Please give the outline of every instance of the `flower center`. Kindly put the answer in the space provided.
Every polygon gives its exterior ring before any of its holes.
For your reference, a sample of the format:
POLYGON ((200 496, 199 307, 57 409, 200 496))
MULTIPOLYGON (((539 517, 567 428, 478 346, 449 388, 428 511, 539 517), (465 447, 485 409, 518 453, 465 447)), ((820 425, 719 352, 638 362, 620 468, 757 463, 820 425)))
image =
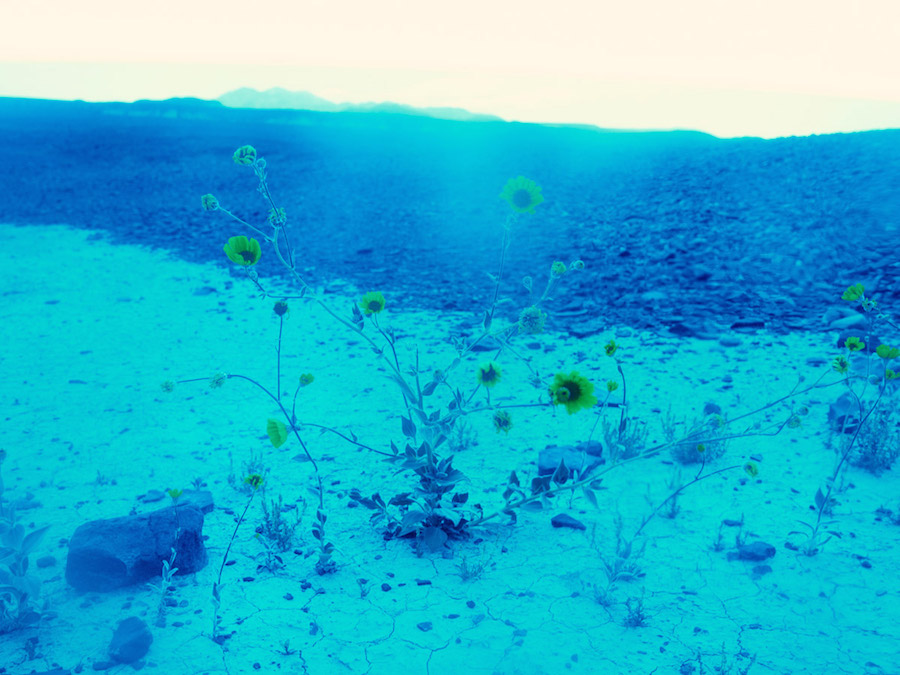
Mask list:
POLYGON ((527 190, 523 189, 519 189, 513 194, 512 199, 513 203, 518 207, 523 208, 528 207, 532 201, 531 193, 527 190))
POLYGON ((254 258, 254 254, 248 250, 239 251, 239 255, 247 262, 253 262, 254 258))

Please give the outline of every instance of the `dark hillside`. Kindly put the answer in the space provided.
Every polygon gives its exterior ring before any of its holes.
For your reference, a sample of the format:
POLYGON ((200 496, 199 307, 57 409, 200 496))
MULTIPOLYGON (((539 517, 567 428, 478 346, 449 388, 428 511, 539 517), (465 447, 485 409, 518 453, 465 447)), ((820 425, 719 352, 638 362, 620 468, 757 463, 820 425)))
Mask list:
MULTIPOLYGON (((398 114, 229 109, 215 102, 186 99, 118 105, 0 98, 0 133, 5 153, 0 175, 0 221, 25 224, 60 223, 109 230, 118 240, 168 248, 190 260, 226 260, 220 250, 227 236, 240 233, 222 217, 200 211, 199 196, 210 191, 227 207, 254 223, 264 221, 266 212, 249 170, 231 163, 233 149, 250 142, 268 161, 272 193, 287 210, 293 240, 309 278, 324 281, 339 276, 393 294, 392 303, 478 309, 491 290, 485 272, 495 270, 505 207, 497 196, 507 178, 521 174, 540 182, 546 200, 535 215, 518 221, 510 259, 511 280, 529 274, 540 280, 553 259, 583 258, 588 266, 565 312, 586 330, 616 323, 665 327, 677 321, 694 325, 706 318, 727 323, 740 318, 765 319, 775 328, 810 327, 844 285, 861 280, 900 301, 896 245, 900 214, 900 130, 801 138, 720 140, 697 132, 634 133, 498 122, 454 122, 398 114)), ((262 275, 281 273, 269 256, 261 264, 262 275)))

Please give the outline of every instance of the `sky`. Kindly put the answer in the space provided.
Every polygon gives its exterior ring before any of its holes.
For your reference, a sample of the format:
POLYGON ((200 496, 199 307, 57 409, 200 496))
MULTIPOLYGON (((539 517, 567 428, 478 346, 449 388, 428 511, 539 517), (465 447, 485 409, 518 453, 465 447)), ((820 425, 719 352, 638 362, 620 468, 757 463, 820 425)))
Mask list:
POLYGON ((212 98, 239 87, 300 89, 337 102, 392 101, 418 106, 453 106, 522 121, 589 124, 615 128, 693 128, 724 136, 758 135, 765 137, 900 127, 900 0, 615 0, 558 0, 551 2, 496 0, 295 0, 291 2, 214 0, 155 0, 149 3, 118 0, 0 0, 0 96, 122 101, 188 96, 212 98))

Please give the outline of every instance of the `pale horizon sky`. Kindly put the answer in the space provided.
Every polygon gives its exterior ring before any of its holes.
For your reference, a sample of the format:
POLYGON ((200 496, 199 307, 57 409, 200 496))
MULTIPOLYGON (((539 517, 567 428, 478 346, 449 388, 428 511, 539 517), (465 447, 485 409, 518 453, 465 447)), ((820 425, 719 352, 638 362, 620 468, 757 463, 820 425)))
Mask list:
POLYGON ((514 120, 553 123, 582 123, 615 128, 692 128, 724 136, 757 135, 765 137, 900 127, 900 0, 759 0, 751 4, 717 0, 611 2, 470 0, 441 3, 425 0, 303 0, 291 3, 196 0, 157 0, 140 6, 118 0, 0 0, 0 24, 5 28, 0 47, 0 96, 123 101, 189 96, 213 98, 241 86, 309 91, 336 102, 393 101, 418 106, 453 106, 514 120))

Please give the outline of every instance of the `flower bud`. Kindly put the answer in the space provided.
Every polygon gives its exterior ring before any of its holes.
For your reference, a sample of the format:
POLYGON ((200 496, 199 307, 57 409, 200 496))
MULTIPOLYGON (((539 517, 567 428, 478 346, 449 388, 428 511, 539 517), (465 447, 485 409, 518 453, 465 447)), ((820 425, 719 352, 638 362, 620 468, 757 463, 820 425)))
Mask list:
POLYGON ((243 165, 253 165, 257 159, 257 153, 255 148, 250 145, 245 145, 238 148, 233 155, 233 160, 236 164, 243 165))

